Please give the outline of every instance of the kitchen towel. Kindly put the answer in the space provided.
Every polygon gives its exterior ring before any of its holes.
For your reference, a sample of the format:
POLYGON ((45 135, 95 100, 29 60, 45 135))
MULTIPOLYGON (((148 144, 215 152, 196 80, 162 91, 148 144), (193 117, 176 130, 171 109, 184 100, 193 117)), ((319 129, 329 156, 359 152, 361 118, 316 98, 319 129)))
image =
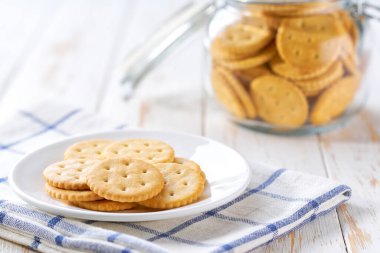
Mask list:
POLYGON ((235 199, 214 209, 191 216, 168 220, 130 223, 101 222, 88 220, 78 220, 47 213, 27 204, 14 195, 7 181, 8 174, 13 165, 25 154, 40 147, 71 135, 91 132, 129 128, 122 122, 65 105, 49 102, 45 102, 26 110, 20 111, 0 126, 0 237, 42 252, 181 252, 236 252, 249 251, 266 244, 287 233, 298 228, 331 211, 350 198, 351 189, 347 186, 331 180, 282 168, 277 168, 256 164, 251 164, 253 176, 248 188, 235 199))

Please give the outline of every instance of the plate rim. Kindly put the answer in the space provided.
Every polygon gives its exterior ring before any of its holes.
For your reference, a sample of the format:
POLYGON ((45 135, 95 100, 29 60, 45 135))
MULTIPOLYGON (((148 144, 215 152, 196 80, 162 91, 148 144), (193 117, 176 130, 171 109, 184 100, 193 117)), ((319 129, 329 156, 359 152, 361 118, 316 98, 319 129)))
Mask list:
POLYGON ((203 136, 184 132, 177 131, 161 130, 138 128, 127 128, 129 129, 104 131, 96 131, 84 134, 78 134, 59 140, 53 142, 38 148, 26 154, 17 161, 10 171, 8 181, 11 188, 16 194, 20 198, 27 203, 43 211, 46 211, 55 215, 63 215, 68 218, 75 218, 88 220, 126 222, 152 221, 169 219, 181 217, 197 214, 214 208, 229 202, 241 194, 248 186, 251 180, 252 172, 249 164, 242 154, 225 144, 203 136), (222 146, 240 157, 244 165, 246 175, 247 173, 246 179, 242 185, 233 193, 216 201, 204 204, 200 206, 189 206, 185 209, 181 210, 176 209, 171 209, 154 212, 144 213, 129 213, 107 212, 99 212, 90 210, 72 209, 60 206, 54 206, 50 203, 47 203, 32 196, 23 191, 16 182, 15 175, 13 174, 19 170, 20 164, 23 161, 43 149, 65 142, 88 138, 96 138, 97 135, 120 134, 137 131, 157 134, 181 135, 193 138, 205 140, 222 146))

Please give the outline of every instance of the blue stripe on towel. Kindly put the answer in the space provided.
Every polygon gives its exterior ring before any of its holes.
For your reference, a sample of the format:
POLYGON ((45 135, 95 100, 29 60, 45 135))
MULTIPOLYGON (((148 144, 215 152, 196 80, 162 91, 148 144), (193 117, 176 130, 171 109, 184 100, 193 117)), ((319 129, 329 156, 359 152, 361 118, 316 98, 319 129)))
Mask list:
MULTIPOLYGON (((321 204, 332 198, 345 191, 349 191, 351 189, 345 185, 341 185, 328 192, 309 202, 290 216, 286 218, 276 222, 270 225, 274 226, 278 229, 288 225, 300 219, 309 212, 314 209, 321 204)), ((221 252, 225 252, 227 247, 230 250, 235 248, 243 244, 245 244, 260 237, 267 235, 269 233, 273 232, 272 229, 269 229, 268 226, 263 229, 261 229, 229 243, 223 245, 219 248, 212 252, 218 253, 221 252)))
POLYGON ((245 223, 251 225, 262 225, 266 223, 262 223, 249 219, 237 217, 229 216, 220 213, 216 213, 212 215, 214 218, 218 218, 224 220, 230 221, 237 222, 245 223))
POLYGON ((117 237, 121 235, 120 233, 115 233, 111 234, 111 235, 107 237, 107 241, 112 242, 114 242, 117 237))
POLYGON ((6 213, 2 211, 0 211, 0 224, 2 224, 4 219, 6 215, 6 213))
POLYGON ((34 249, 32 250, 37 250, 39 245, 41 244, 41 241, 39 237, 35 236, 34 237, 32 244, 31 242, 30 248, 34 249))
POLYGON ((56 245, 61 246, 62 246, 63 240, 64 240, 64 236, 60 235, 59 235, 55 237, 55 241, 56 245))
POLYGON ((55 216, 55 217, 48 221, 47 225, 49 226, 47 227, 54 228, 54 226, 64 218, 63 216, 59 215, 57 216, 55 216))
MULTIPOLYGON (((215 245, 198 242, 174 236, 169 236, 164 238, 186 244, 195 246, 208 247, 215 246, 215 245)), ((162 233, 158 231, 141 225, 133 223, 123 223, 121 225, 136 229, 137 230, 147 233, 153 234, 154 235, 158 235, 162 233)))
POLYGON ((50 124, 44 121, 35 115, 29 112, 25 111, 20 111, 20 113, 24 116, 28 117, 29 118, 35 122, 43 126, 47 129, 53 129, 57 132, 58 132, 63 135, 67 136, 68 134, 65 132, 57 128, 56 127, 54 124, 50 125, 50 124))
POLYGON ((257 194, 270 197, 272 198, 281 200, 291 202, 307 202, 311 200, 312 199, 302 198, 294 198, 286 196, 285 196, 278 194, 272 193, 265 191, 260 191, 262 192, 258 192, 257 194))
POLYGON ((46 126, 41 130, 19 139, 15 141, 4 145, 0 145, 0 150, 6 150, 13 146, 21 143, 31 139, 35 137, 51 130, 56 129, 57 126, 61 124, 74 115, 80 111, 79 109, 74 109, 76 110, 73 110, 68 113, 55 122, 47 126, 46 126))

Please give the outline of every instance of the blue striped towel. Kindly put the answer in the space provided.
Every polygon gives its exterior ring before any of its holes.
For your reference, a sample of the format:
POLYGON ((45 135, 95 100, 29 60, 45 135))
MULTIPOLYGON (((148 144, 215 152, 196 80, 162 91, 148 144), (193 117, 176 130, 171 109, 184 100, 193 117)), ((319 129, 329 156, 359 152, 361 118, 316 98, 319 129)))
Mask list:
POLYGON ((349 199, 351 192, 349 187, 327 179, 284 169, 274 169, 266 166, 252 164, 253 178, 247 190, 234 200, 211 210, 193 216, 169 220, 134 223, 115 223, 77 220, 49 214, 24 203, 13 194, 7 182, 7 174, 17 160, 24 154, 41 146, 73 134, 114 129, 121 129, 127 126, 117 121, 62 105, 46 102, 30 109, 21 111, 5 124, 0 126, 0 161, 2 165, 0 171, 0 237, 42 252, 180 252, 236 252, 249 251, 266 244, 287 233, 302 226, 327 213, 349 199))

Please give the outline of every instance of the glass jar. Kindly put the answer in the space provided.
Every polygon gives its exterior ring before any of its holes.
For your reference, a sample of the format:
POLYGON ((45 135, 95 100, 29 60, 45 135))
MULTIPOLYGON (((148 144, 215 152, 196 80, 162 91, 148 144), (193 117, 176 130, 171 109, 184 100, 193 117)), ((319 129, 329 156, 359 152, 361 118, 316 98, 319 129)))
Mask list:
POLYGON ((373 46, 369 36, 367 25, 369 17, 379 19, 380 8, 363 0, 216 0, 194 2, 188 5, 170 19, 148 39, 128 56, 119 69, 121 74, 122 83, 126 86, 126 97, 130 97, 140 80, 167 55, 169 51, 193 31, 208 24, 205 44, 207 59, 207 67, 205 71, 206 86, 232 120, 242 125, 256 130, 273 133, 287 134, 291 133, 300 134, 322 132, 341 124, 361 108, 366 99, 366 88, 363 81, 366 77, 366 69, 373 46))
POLYGON ((279 1, 235 0, 226 2, 224 6, 217 11, 209 22, 206 44, 208 59, 208 66, 205 72, 208 86, 221 106, 228 114, 233 121, 256 130, 274 133, 293 133, 300 134, 321 132, 340 124, 361 108, 366 99, 366 87, 362 81, 370 55, 371 44, 366 33, 366 20, 359 12, 357 3, 339 0, 319 1, 279 1))

